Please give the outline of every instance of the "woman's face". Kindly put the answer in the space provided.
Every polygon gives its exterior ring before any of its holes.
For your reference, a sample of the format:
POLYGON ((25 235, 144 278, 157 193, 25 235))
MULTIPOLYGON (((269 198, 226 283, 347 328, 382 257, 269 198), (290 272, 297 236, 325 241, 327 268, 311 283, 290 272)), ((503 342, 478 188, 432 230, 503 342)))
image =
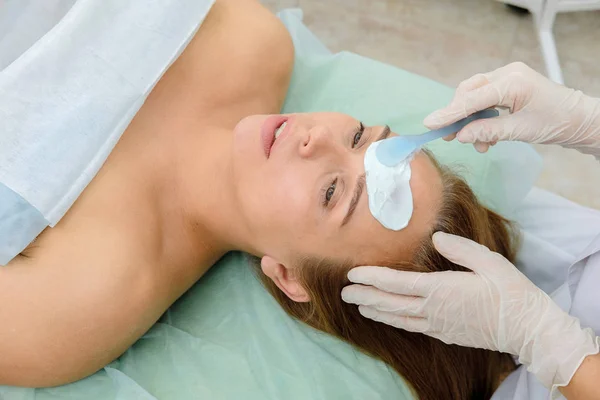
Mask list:
POLYGON ((370 213, 364 177, 364 153, 371 143, 394 134, 385 126, 364 126, 363 130, 359 121, 347 115, 336 113, 306 113, 285 115, 251 116, 240 121, 234 130, 234 171, 237 202, 253 234, 253 246, 258 252, 283 265, 291 266, 304 257, 350 261, 357 265, 409 258, 414 247, 429 231, 436 214, 441 195, 441 182, 439 173, 427 155, 421 152, 416 155, 411 163, 412 175, 411 181, 414 209, 411 221, 405 229, 397 232, 385 229, 370 213), (276 128, 285 121, 286 125, 281 134, 273 141, 276 128))

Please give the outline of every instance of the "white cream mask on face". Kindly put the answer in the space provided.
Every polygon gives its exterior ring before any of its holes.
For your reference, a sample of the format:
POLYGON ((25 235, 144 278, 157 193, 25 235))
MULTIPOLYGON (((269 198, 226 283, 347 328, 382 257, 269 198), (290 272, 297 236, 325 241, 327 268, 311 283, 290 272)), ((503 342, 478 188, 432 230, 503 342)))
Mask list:
POLYGON ((389 167, 379 162, 376 153, 377 147, 384 141, 378 141, 371 144, 366 151, 364 161, 369 208, 372 215, 386 228, 397 231, 407 227, 413 212, 413 199, 410 185, 411 173, 410 163, 413 158, 414 152, 393 167, 389 167))

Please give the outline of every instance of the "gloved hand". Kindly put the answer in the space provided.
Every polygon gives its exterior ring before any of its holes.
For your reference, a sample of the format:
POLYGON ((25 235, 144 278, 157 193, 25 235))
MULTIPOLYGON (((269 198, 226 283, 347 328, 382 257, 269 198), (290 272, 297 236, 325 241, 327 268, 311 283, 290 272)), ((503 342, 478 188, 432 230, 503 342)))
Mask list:
POLYGON ((566 386, 585 357, 599 352, 599 341, 591 329, 582 329, 577 318, 571 316, 563 311, 541 290, 532 283, 505 258, 470 240, 456 236, 438 232, 433 237, 435 247, 447 259, 472 271, 468 272, 451 271, 428 273, 398 271, 381 267, 358 267, 351 270, 347 276, 354 284, 343 289, 342 298, 347 302, 359 305, 359 311, 365 317, 413 332, 420 332, 451 344, 488 349, 518 355, 520 363, 528 365, 528 369, 547 387, 566 386))
MULTIPOLYGON (((433 113, 424 119, 424 124, 430 129, 437 129, 450 124, 477 111, 497 106, 509 108, 510 114, 494 118, 475 121, 463 128, 457 135, 459 141, 465 143, 473 143, 478 151, 485 152, 490 145, 502 140, 521 141, 532 143, 557 144, 577 149, 588 154, 600 155, 600 100, 586 96, 582 92, 567 88, 551 81, 522 63, 514 63, 485 74, 478 74, 462 82, 457 88, 454 99, 448 106, 433 113)), ((448 140, 455 138, 451 136, 448 140)))

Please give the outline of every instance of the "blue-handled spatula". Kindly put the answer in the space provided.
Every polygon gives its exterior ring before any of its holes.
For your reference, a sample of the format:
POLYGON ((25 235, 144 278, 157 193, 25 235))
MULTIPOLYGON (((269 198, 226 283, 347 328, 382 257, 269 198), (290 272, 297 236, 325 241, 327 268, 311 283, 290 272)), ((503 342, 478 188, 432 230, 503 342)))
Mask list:
POLYGON ((480 119, 497 117, 500 113, 495 109, 487 109, 475 113, 465 118, 445 127, 418 135, 395 136, 385 140, 380 143, 376 151, 377 159, 383 164, 389 167, 395 166, 418 148, 431 141, 450 135, 459 131, 471 122, 480 119))

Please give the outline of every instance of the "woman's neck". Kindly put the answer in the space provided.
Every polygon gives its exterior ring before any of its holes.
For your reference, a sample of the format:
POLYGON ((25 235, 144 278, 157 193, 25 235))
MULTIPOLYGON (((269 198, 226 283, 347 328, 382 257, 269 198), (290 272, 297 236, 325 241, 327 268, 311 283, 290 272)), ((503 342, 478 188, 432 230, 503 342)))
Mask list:
POLYGON ((165 243, 179 263, 193 263, 201 265, 210 266, 226 253, 233 250, 253 251, 246 239, 250 237, 236 206, 232 176, 232 147, 233 133, 231 129, 203 126, 202 130, 181 132, 163 147, 169 150, 169 166, 162 179, 164 185, 160 207, 165 217, 164 229, 165 243))

